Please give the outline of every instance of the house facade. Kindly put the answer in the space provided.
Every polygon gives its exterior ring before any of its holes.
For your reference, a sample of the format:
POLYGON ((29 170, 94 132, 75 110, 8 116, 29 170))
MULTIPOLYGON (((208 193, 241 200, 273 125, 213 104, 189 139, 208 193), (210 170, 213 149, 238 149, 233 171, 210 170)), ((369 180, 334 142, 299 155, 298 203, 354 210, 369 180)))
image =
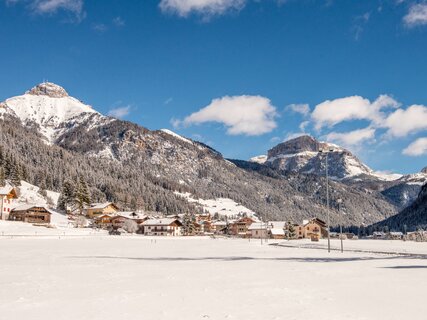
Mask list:
POLYGON ((17 194, 16 189, 10 186, 0 187, 0 220, 8 220, 9 218, 10 213, 14 204, 15 199, 18 199, 17 194))
POLYGON ((245 237, 250 236, 250 233, 248 229, 251 224, 255 222, 256 221, 251 218, 247 217, 244 217, 234 222, 231 226, 231 234, 235 236, 241 237, 245 237))
POLYGON ((182 223, 176 219, 165 218, 163 219, 151 219, 147 220, 142 223, 144 235, 153 236, 182 236, 182 223))
POLYGON ((19 206, 10 211, 9 220, 26 222, 29 223, 36 223, 49 224, 51 220, 51 213, 46 206, 34 204, 34 205, 29 204, 25 205, 19 206))
POLYGON ((88 208, 85 209, 86 215, 89 218, 93 219, 104 214, 111 214, 116 212, 120 210, 119 209, 117 205, 111 202, 107 202, 105 203, 97 203, 93 204, 88 208))
POLYGON ((259 239, 261 238, 265 239, 269 237, 269 226, 265 223, 257 222, 253 222, 248 228, 249 233, 251 238, 255 238, 259 239))

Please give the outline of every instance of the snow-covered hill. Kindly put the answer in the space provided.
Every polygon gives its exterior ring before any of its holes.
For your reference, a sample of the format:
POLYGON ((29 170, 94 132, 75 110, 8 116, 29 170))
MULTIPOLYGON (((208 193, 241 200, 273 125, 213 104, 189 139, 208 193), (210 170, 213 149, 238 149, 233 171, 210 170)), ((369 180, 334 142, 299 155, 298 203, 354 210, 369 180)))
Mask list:
POLYGON ((364 175, 374 176, 381 179, 381 175, 376 175, 368 166, 364 164, 355 156, 349 151, 341 147, 334 144, 324 142, 320 142, 311 136, 305 135, 282 143, 268 151, 268 157, 265 163, 273 167, 282 170, 293 172, 308 173, 322 175, 325 173, 325 153, 319 153, 320 150, 328 151, 329 166, 328 171, 332 179, 342 179, 364 175))
POLYGON ((36 86, 22 95, 10 98, 0 104, 0 114, 5 113, 15 116, 21 120, 23 124, 28 126, 32 125, 36 127, 43 136, 51 143, 71 124, 76 124, 88 116, 94 114, 102 116, 90 106, 83 103, 77 99, 69 96, 65 89, 53 83, 45 82, 36 86))

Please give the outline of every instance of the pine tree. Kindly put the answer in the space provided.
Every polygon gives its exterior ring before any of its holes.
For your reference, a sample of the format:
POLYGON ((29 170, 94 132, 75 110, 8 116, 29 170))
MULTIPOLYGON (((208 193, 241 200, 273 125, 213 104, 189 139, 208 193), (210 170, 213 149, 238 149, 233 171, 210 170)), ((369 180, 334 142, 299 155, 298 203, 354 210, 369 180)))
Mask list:
POLYGON ((288 232, 288 237, 289 239, 293 239, 296 236, 295 229, 292 223, 290 222, 288 222, 288 228, 287 226, 288 232))
POLYGON ((85 205, 89 205, 91 201, 90 196, 87 185, 83 177, 81 175, 78 180, 78 186, 75 194, 74 203, 80 214, 82 214, 84 209, 85 205))
POLYGON ((189 235, 194 235, 196 230, 195 229, 195 215, 193 214, 186 213, 183 218, 183 225, 182 230, 183 228, 183 234, 188 236, 189 235))
POLYGON ((75 194, 74 185, 68 180, 64 182, 62 189, 62 191, 58 200, 58 209, 67 212, 68 208, 72 205, 74 204, 75 194))
POLYGON ((0 167, 0 187, 1 187, 5 186, 6 182, 5 181, 5 173, 3 167, 0 167))
POLYGON ((21 184, 21 180, 20 169, 18 164, 15 160, 12 164, 10 172, 10 176, 9 178, 14 186, 20 186, 21 184))

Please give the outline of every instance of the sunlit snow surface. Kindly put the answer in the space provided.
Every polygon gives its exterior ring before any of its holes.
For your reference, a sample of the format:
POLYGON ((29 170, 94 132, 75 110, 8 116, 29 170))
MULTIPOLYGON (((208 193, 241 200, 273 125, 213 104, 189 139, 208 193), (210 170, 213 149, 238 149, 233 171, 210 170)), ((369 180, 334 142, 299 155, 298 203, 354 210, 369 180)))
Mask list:
MULTIPOLYGON (((246 240, 195 238, 148 238, 141 236, 92 236, 35 237, 0 237, 0 319, 62 320, 87 319, 165 319, 320 319, 346 320, 395 319, 424 319, 426 260, 395 255, 333 251, 329 255, 326 250, 292 248, 262 245, 260 240, 246 240)), ((386 241, 347 241, 344 245, 355 246, 359 243, 373 249, 377 245, 382 249, 394 246, 386 241)), ((397 242, 407 251, 413 250, 427 253, 427 244, 397 242)), ((334 239, 333 246, 338 246, 339 242, 334 239)))

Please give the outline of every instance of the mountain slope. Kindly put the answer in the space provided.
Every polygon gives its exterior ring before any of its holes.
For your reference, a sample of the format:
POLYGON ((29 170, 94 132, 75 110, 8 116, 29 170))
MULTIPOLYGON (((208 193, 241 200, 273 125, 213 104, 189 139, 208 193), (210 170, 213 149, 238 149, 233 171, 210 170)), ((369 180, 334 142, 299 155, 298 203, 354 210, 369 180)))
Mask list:
MULTIPOLYGON (((349 151, 343 148, 333 144, 318 141, 313 137, 306 135, 282 143, 269 150, 267 159, 263 164, 280 171, 296 173, 312 174, 320 176, 325 176, 326 172, 326 156, 325 152, 319 153, 319 150, 329 150, 328 156, 328 172, 329 176, 332 180, 339 181, 349 186, 362 190, 369 190, 372 192, 380 192, 395 206, 402 209, 412 203, 416 198, 422 185, 427 182, 427 173, 423 172, 415 174, 402 176, 397 174, 383 174, 375 172, 363 163, 349 151)), ((256 159, 251 159, 252 162, 256 162, 256 159)))
MULTIPOLYGON (((325 179, 316 175, 295 173, 286 175, 274 169, 264 166, 259 170, 250 170, 224 159, 220 153, 201 143, 177 135, 167 130, 152 131, 132 123, 103 116, 84 107, 75 112, 74 107, 61 104, 62 112, 70 116, 60 116, 52 122, 36 114, 28 115, 20 109, 27 110, 28 104, 17 104, 3 103, 3 141, 4 150, 26 171, 29 182, 36 185, 44 184, 50 190, 59 191, 66 179, 76 180, 78 175, 84 176, 90 187, 93 199, 97 201, 109 200, 118 202, 122 207, 134 209, 138 207, 148 210, 176 213, 199 210, 196 203, 191 203, 175 193, 189 193, 193 199, 213 199, 220 198, 231 199, 259 215, 273 219, 287 219, 297 221, 314 216, 325 219, 327 211, 325 204, 325 179), (49 138, 50 144, 44 142, 49 138), (50 129, 50 135, 45 134, 50 129)), ((342 221, 347 225, 370 224, 396 213, 396 209, 377 193, 362 191, 334 181, 331 185, 332 224, 342 221), (334 204, 338 196, 346 201, 346 214, 338 213, 334 204)), ((52 106, 58 106, 53 100, 68 98, 58 86, 47 95, 41 95, 48 101, 40 104, 41 114, 54 116, 52 106)), ((43 86, 36 86, 36 92, 45 92, 43 86)))
POLYGON ((382 227, 386 226, 393 230, 405 230, 411 231, 421 229, 427 230, 427 183, 422 187, 417 199, 413 203, 398 214, 391 217, 374 225, 374 227, 382 227))

